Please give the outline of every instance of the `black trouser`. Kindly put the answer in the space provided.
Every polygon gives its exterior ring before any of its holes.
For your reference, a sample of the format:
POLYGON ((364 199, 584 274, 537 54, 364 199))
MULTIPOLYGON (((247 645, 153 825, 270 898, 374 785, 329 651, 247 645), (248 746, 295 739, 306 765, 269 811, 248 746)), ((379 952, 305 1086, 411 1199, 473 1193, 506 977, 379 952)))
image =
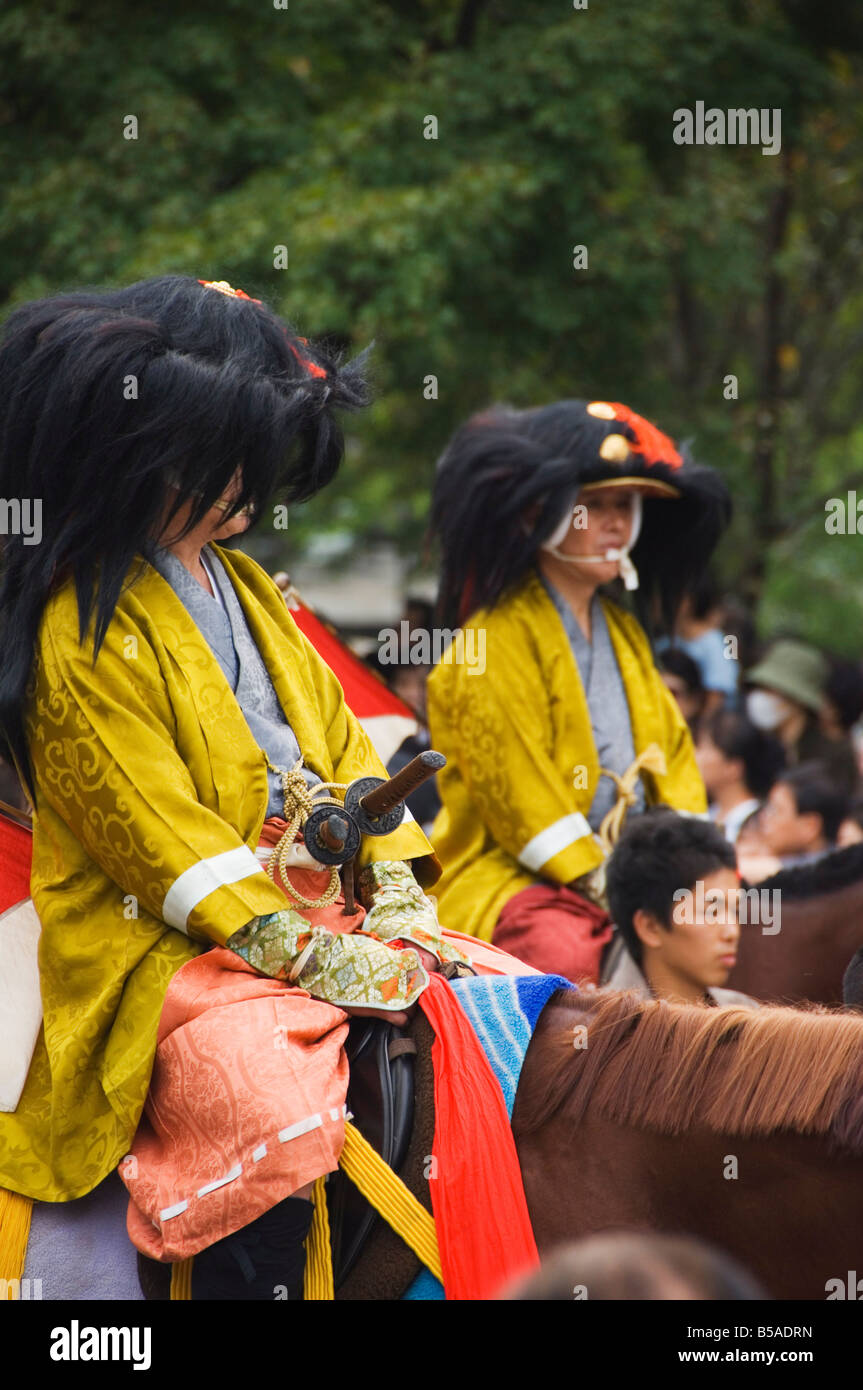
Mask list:
POLYGON ((302 1300, 305 1263, 304 1241, 309 1230, 314 1206, 308 1199, 289 1197, 235 1233, 217 1242, 195 1256, 192 1268, 191 1300, 251 1301, 302 1300))

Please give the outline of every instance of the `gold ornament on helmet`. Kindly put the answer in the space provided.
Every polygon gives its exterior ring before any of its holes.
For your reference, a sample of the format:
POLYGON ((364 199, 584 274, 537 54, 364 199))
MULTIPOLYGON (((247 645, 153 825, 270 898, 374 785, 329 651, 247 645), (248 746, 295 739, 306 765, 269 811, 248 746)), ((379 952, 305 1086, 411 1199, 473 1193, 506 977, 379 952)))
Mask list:
POLYGON ((622 463, 628 459, 631 451, 631 446, 628 440, 621 434, 609 434, 602 442, 599 449, 599 456, 604 460, 609 462, 622 463))

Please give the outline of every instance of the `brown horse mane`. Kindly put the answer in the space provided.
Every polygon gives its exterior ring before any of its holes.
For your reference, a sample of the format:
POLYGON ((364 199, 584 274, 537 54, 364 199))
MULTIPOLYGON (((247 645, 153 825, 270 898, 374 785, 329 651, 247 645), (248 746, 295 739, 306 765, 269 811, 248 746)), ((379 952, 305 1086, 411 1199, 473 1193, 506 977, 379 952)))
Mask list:
POLYGON ((817 1008, 710 1008, 645 999, 631 992, 603 992, 591 996, 572 990, 559 992, 551 1002, 547 1024, 534 1039, 529 1095, 519 1089, 516 1129, 526 1133, 542 1126, 561 1108, 572 1123, 580 1124, 588 1107, 615 1122, 677 1135, 697 1125, 731 1136, 764 1136, 781 1130, 822 1137, 855 1155, 863 1155, 863 1016, 817 1008))

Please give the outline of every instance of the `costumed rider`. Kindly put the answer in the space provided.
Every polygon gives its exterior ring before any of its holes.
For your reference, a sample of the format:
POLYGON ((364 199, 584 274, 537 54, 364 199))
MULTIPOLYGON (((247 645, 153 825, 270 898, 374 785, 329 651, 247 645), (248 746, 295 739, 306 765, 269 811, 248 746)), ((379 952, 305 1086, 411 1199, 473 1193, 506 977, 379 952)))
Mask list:
POLYGON ((297 628, 276 585, 252 558, 216 544, 270 515, 267 500, 305 501, 331 480, 342 457, 342 439, 334 411, 366 403, 362 361, 344 364, 295 335, 268 307, 223 283, 168 275, 109 292, 80 291, 24 305, 9 315, 0 346, 0 494, 43 499, 43 543, 6 539, 0 593, 0 723, 35 810, 31 893, 43 928, 39 951, 43 1023, 18 1105, 0 1116, 0 1186, 41 1202, 62 1202, 88 1194, 118 1166, 130 1193, 128 1230, 140 1252, 164 1263, 193 1257, 192 1298, 272 1299, 276 1285, 301 1298, 312 1181, 335 1169, 344 1140, 348 1016, 369 1013, 402 1022, 442 960, 466 959, 443 935, 410 861, 427 885, 438 872, 427 840, 410 817, 392 834, 363 840, 357 863, 358 904, 348 913, 338 875, 316 864, 298 835, 311 803, 360 777, 387 775, 334 676, 297 628))
POLYGON ((604 890, 604 863, 627 815, 659 802, 690 814, 706 814, 706 797, 687 726, 658 672, 642 622, 659 610, 670 628, 683 591, 700 575, 731 513, 728 492, 716 472, 691 462, 664 433, 621 403, 569 400, 534 409, 495 407, 473 417, 455 434, 438 464, 431 520, 442 554, 440 607, 443 623, 460 629, 427 684, 431 741, 449 760, 437 779, 443 806, 431 834, 444 871, 436 887, 439 915, 447 926, 492 941, 540 970, 595 984, 611 930, 604 890))

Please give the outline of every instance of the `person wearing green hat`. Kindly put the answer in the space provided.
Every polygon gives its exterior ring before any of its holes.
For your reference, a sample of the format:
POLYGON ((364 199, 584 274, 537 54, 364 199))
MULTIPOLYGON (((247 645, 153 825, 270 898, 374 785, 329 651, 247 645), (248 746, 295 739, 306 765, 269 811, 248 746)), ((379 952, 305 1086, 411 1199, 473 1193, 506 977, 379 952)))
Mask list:
POLYGON ((818 715, 824 701, 829 669, 827 658, 817 649, 804 642, 790 639, 776 640, 761 661, 747 672, 745 680, 747 686, 746 713, 756 727, 776 735, 783 744, 789 765, 793 766, 803 762, 818 761, 826 764, 831 775, 844 792, 850 793, 855 788, 858 774, 851 740, 830 738, 820 729, 818 715))

